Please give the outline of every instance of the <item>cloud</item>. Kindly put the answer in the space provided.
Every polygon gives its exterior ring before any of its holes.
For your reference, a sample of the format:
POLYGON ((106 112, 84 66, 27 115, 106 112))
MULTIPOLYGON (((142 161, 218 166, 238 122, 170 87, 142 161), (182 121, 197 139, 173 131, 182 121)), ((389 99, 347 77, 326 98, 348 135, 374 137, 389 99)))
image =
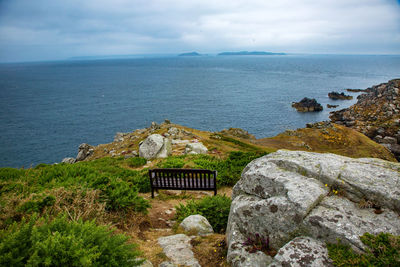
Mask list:
POLYGON ((60 1, 44 0, 14 0, 0 2, 0 61, 23 60, 54 59, 71 56, 110 54, 167 53, 178 53, 183 51, 196 50, 202 52, 217 52, 223 50, 257 50, 318 53, 400 53, 400 1, 382 0, 305 0, 301 1, 229 0, 193 0, 189 1, 181 0, 87 0, 83 1, 71 0, 60 1))

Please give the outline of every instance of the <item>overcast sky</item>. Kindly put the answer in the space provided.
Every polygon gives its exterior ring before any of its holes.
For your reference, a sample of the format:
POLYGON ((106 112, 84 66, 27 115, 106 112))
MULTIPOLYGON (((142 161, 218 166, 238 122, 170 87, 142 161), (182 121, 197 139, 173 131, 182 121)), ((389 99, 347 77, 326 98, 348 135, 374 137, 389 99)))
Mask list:
POLYGON ((0 0, 0 61, 21 61, 62 59, 74 56, 119 55, 165 53, 177 53, 195 51, 202 53, 214 53, 224 51, 252 50, 299 53, 389 54, 400 54, 400 0, 223 0, 49 0, 0 0))

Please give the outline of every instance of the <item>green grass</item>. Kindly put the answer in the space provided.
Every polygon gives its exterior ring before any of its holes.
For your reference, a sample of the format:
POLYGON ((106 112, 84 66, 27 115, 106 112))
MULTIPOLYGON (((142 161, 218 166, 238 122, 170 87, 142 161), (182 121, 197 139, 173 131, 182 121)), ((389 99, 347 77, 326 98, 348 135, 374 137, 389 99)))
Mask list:
POLYGON ((339 240, 337 244, 327 244, 330 259, 331 258, 335 266, 385 266, 400 266, 400 236, 395 236, 388 233, 381 233, 377 235, 373 235, 366 232, 360 239, 366 246, 366 253, 362 254, 355 253, 350 246, 342 244, 339 240))

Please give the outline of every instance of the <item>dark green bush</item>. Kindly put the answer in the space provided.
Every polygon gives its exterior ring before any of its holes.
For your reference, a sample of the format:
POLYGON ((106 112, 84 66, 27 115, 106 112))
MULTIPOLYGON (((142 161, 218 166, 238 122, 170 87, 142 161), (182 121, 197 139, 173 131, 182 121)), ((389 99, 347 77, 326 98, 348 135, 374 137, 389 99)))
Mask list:
POLYGON ((24 212, 28 213, 37 212, 37 213, 42 212, 45 207, 49 207, 54 205, 55 201, 55 197, 53 196, 47 196, 40 200, 33 200, 25 202, 24 204, 19 207, 18 211, 24 212))
POLYGON ((163 161, 158 165, 161 168, 181 168, 185 165, 184 156, 171 156, 169 157, 163 161))
POLYGON ((205 217, 209 221, 215 232, 225 232, 230 209, 231 199, 225 196, 218 196, 206 197, 200 200, 195 201, 191 200, 185 205, 180 204, 179 206, 176 206, 176 221, 180 222, 187 217, 191 215, 199 214, 205 217))
POLYGON ((221 160, 214 157, 203 155, 194 160, 196 167, 205 169, 216 170, 218 171, 217 181, 219 186, 231 186, 235 185, 240 178, 242 172, 245 167, 253 160, 262 156, 266 154, 265 152, 247 152, 235 151, 231 152, 226 160, 221 160))
POLYGON ((94 221, 88 221, 84 222, 80 221, 74 222, 68 221, 67 217, 58 217, 52 221, 41 219, 37 220, 37 216, 33 216, 28 223, 24 219, 20 224, 14 223, 9 229, 0 231, 0 266, 112 266, 137 266, 140 262, 135 258, 140 254, 135 245, 127 243, 127 237, 119 234, 114 234, 111 230, 104 226, 97 226, 94 221))
POLYGON ((136 175, 131 177, 131 178, 129 181, 138 188, 139 192, 142 193, 146 193, 151 191, 151 188, 150 181, 148 173, 148 169, 146 169, 136 175))
POLYGON ((376 236, 368 233, 366 233, 359 238, 367 246, 366 253, 362 254, 355 253, 350 246, 342 244, 339 240, 337 244, 327 244, 330 259, 331 258, 335 266, 388 266, 400 266, 400 236, 394 236, 388 233, 381 233, 376 236))
POLYGON ((127 162, 130 167, 134 168, 142 166, 146 164, 147 162, 147 160, 145 158, 141 157, 133 157, 135 158, 131 158, 127 159, 127 162))

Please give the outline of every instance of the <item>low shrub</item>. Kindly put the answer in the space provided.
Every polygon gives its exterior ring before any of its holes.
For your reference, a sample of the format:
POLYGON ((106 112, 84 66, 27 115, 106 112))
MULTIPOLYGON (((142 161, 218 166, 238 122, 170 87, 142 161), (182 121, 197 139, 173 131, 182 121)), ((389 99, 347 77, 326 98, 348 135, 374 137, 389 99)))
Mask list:
POLYGON ((147 160, 145 158, 141 157, 135 157, 127 159, 127 163, 129 167, 135 168, 140 167, 146 164, 147 162, 147 160))
POLYGON ((340 240, 335 244, 327 244, 329 256, 333 261, 334 265, 339 266, 400 266, 400 236, 395 236, 388 233, 381 233, 377 235, 366 233, 359 238, 367 246, 366 253, 360 254, 354 252, 349 245, 345 245, 340 242, 340 240))
POLYGON ((19 207, 18 211, 29 213, 38 212, 36 213, 42 212, 45 207, 49 207, 53 205, 55 202, 55 197, 53 196, 47 196, 40 200, 33 200, 25 202, 24 204, 19 207))
POLYGON ((203 155, 193 160, 197 168, 201 168, 213 170, 217 170, 218 174, 217 178, 218 186, 231 186, 235 185, 240 178, 243 170, 251 161, 262 156, 266 154, 265 152, 249 152, 233 151, 235 152, 230 152, 228 158, 225 160, 218 159, 214 157, 203 155))
POLYGON ((29 222, 24 220, 20 223, 15 223, 6 230, 0 230, 0 266, 113 266, 138 266, 141 262, 136 259, 140 254, 135 245, 127 243, 128 237, 120 234, 115 234, 108 227, 102 226, 97 226, 94 221, 78 221, 72 222, 68 220, 66 216, 59 216, 52 221, 45 219, 39 219, 33 215, 29 222))
POLYGON ((159 163, 161 164, 157 165, 161 168, 182 168, 185 164, 184 157, 182 156, 170 156, 165 160, 159 163))
POLYGON ((225 196, 209 196, 197 201, 190 200, 186 205, 181 204, 178 206, 176 206, 176 221, 180 222, 187 217, 191 215, 199 214, 205 217, 209 221, 215 232, 225 232, 229 214, 231 202, 231 199, 225 196))

